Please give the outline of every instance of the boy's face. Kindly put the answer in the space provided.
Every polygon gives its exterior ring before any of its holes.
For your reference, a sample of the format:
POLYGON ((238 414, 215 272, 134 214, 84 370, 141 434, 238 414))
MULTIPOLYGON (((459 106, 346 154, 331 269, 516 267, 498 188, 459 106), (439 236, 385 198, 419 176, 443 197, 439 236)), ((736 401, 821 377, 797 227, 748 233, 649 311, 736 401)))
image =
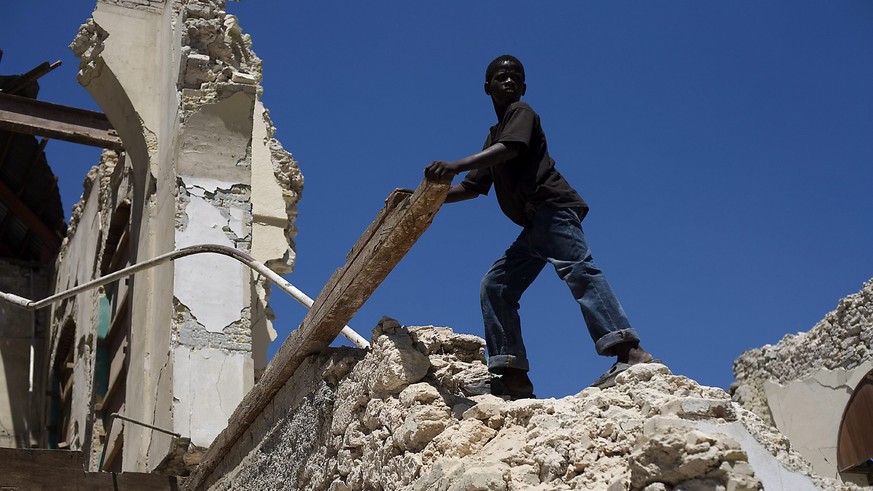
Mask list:
POLYGON ((523 70, 519 64, 510 60, 504 60, 494 72, 489 80, 485 84, 485 91, 487 95, 491 96, 494 101, 506 104, 517 102, 524 94, 526 90, 526 86, 524 78, 523 70))

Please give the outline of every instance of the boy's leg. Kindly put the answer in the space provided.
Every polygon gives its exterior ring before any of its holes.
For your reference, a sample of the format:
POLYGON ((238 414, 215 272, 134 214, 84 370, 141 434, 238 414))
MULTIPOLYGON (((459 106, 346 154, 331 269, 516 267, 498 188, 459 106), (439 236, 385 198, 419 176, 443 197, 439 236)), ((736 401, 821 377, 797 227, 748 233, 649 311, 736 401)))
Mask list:
POLYGON ((495 373, 500 373, 507 369, 518 369, 526 372, 529 368, 525 347, 523 342, 518 311, 521 296, 546 264, 545 260, 532 255, 527 244, 527 230, 524 230, 501 258, 496 261, 482 280, 480 291, 480 298, 485 330, 485 335, 489 358, 489 370, 495 373))
POLYGON ((531 247, 553 264, 560 278, 566 282, 579 305, 598 354, 606 356, 627 355, 628 350, 639 345, 639 337, 630 324, 625 313, 603 273, 595 264, 581 227, 581 222, 574 209, 542 207, 537 211, 531 231, 531 247))

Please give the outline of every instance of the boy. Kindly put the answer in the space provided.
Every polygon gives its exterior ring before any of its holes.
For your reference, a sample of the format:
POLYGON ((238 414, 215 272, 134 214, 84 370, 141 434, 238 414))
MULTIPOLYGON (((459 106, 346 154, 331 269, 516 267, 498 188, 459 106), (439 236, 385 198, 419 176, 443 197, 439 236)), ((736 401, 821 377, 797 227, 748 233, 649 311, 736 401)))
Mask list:
POLYGON ((579 195, 556 170, 547 150, 546 140, 538 116, 529 105, 520 100, 526 90, 524 68, 519 60, 507 54, 491 61, 486 70, 485 93, 491 97, 499 124, 491 127, 483 151, 453 162, 436 161, 426 166, 425 175, 430 180, 445 181, 462 172, 469 171, 464 180, 450 189, 446 202, 456 202, 487 194, 493 184, 501 210, 514 222, 523 227, 520 235, 501 258, 497 260, 482 280, 480 295, 489 360, 488 371, 499 376, 464 389, 469 394, 489 393, 514 399, 534 397, 533 386, 527 374, 529 367, 522 336, 518 311, 520 297, 548 262, 554 266, 560 278, 566 282, 578 303, 598 354, 617 357, 616 363, 592 385, 603 388, 614 385, 616 376, 631 365, 652 361, 652 356, 639 346, 639 338, 602 273, 595 265, 582 233, 581 222, 589 209, 579 195))

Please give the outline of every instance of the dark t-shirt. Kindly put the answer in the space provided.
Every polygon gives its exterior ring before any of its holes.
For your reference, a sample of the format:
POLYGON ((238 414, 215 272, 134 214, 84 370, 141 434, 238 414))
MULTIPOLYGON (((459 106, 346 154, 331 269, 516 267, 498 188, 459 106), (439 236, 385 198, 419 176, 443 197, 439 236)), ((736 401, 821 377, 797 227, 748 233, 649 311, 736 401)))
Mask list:
POLYGON ((562 208, 577 208, 583 219, 589 208, 584 201, 555 168, 554 162, 548 154, 546 139, 537 113, 526 103, 520 101, 510 105, 501 121, 491 128, 483 149, 495 144, 512 142, 523 145, 523 151, 513 159, 495 166, 470 171, 461 184, 467 189, 486 196, 493 183, 501 210, 513 221, 522 226, 527 226, 536 209, 543 205, 562 208))

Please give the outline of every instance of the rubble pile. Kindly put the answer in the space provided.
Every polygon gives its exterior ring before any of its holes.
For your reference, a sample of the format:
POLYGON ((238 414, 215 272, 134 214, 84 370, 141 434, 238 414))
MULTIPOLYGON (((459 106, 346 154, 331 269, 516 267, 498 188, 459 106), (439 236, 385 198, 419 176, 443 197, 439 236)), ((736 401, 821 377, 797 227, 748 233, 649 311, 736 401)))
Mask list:
POLYGON ((229 82, 246 85, 257 85, 261 80, 262 62, 251 49, 251 38, 241 30, 238 20, 235 16, 226 14, 224 0, 190 0, 184 4, 185 13, 184 28, 182 36, 183 72, 180 77, 183 87, 199 89, 203 84, 212 82, 225 83, 229 82))
POLYGON ((873 280, 869 280, 860 291, 841 300, 836 309, 828 314, 809 331, 794 335, 788 334, 775 345, 768 345, 745 352, 733 363, 736 382, 732 388, 735 400, 770 424, 774 425, 764 391, 764 382, 769 380, 781 384, 804 378, 814 371, 822 369, 852 369, 873 358, 873 280))
POLYGON ((578 394, 559 399, 506 401, 490 395, 464 398, 458 386, 485 377, 484 342, 475 336, 454 334, 449 328, 401 326, 387 317, 374 329, 373 348, 361 358, 337 352, 326 361, 310 393, 299 404, 284 409, 270 431, 236 468, 212 486, 213 490, 271 489, 370 490, 442 490, 583 489, 664 491, 671 490, 759 490, 772 475, 756 475, 761 456, 751 459, 749 449, 765 454, 770 466, 780 467, 779 482, 795 479, 799 484, 791 489, 856 489, 849 485, 811 475, 809 466, 791 450, 786 438, 734 402, 724 390, 702 386, 660 364, 636 365, 618 377, 616 386, 608 389, 587 388, 578 394))

